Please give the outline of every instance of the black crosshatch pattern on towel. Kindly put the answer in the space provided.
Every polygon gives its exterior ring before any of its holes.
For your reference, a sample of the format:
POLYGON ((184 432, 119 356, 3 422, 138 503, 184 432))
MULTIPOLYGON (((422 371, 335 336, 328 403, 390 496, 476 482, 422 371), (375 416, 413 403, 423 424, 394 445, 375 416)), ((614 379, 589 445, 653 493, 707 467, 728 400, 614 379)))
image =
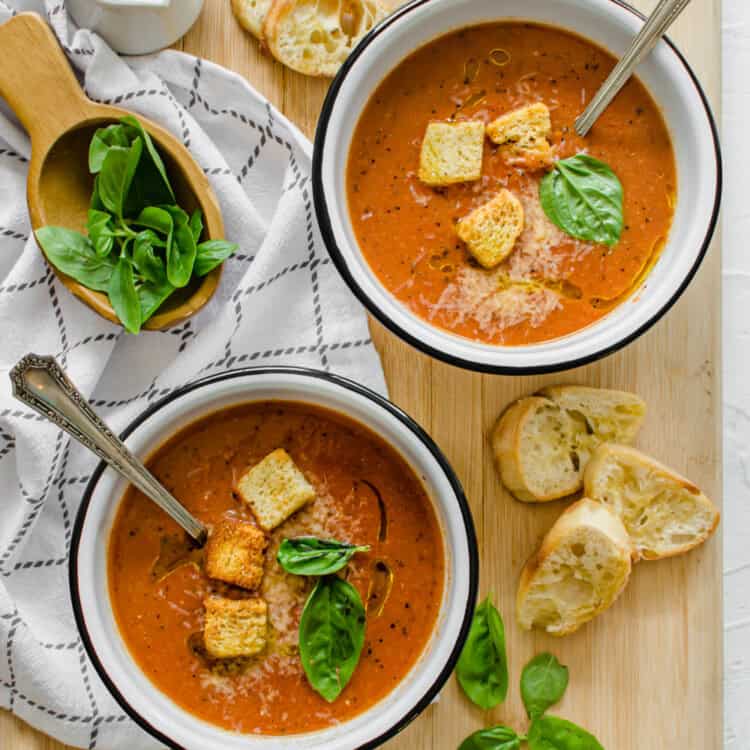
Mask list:
MULTIPOLYGON (((330 370, 329 356, 332 352, 369 347, 371 339, 327 341, 320 295, 320 270, 331 264, 316 234, 310 181, 297 162, 293 145, 286 139, 286 126, 275 122, 273 110, 267 105, 265 122, 255 121, 237 109, 214 107, 209 92, 201 91, 202 61, 196 58, 191 87, 181 103, 167 87, 139 87, 102 101, 120 106, 151 97, 165 97, 172 105, 179 123, 178 137, 190 148, 191 134, 186 113, 197 107, 216 118, 229 118, 243 124, 252 135, 252 145, 242 162, 229 166, 201 165, 208 177, 234 179, 241 185, 250 178, 254 166, 268 144, 274 143, 286 149, 290 178, 281 192, 299 191, 304 207, 304 235, 300 238, 306 249, 305 259, 285 266, 268 277, 248 286, 238 285, 229 302, 235 319, 220 357, 204 365, 194 377, 209 375, 230 368, 273 362, 276 358, 315 354, 321 369, 330 370), (314 340, 301 345, 247 351, 247 347, 237 346, 236 338, 245 313, 241 301, 293 274, 305 274, 309 277, 314 325, 314 340)), ((66 435, 57 433, 52 461, 39 491, 32 492, 20 485, 18 490, 24 501, 23 518, 0 554, 0 583, 27 570, 39 575, 62 568, 68 562, 72 524, 71 519, 90 474, 67 475, 70 444, 66 435), (30 536, 40 516, 51 507, 60 519, 59 554, 39 559, 23 559, 24 541, 30 536)), ((21 632, 31 636, 31 628, 14 606, 11 611, 0 611, 0 658, 6 666, 0 685, 8 694, 1 706, 13 710, 21 705, 66 723, 89 727, 88 747, 93 750, 99 746, 101 725, 130 721, 123 712, 102 713, 91 685, 92 669, 80 639, 53 641, 35 640, 34 647, 55 652, 75 654, 89 708, 85 713, 65 714, 38 703, 19 687, 13 655, 21 632)), ((57 329, 57 350, 52 352, 64 368, 75 350, 93 351, 98 345, 112 346, 121 335, 120 331, 101 332, 72 341, 58 293, 61 288, 49 268, 39 278, 0 286, 0 294, 17 296, 45 288, 57 329)), ((16 440, 11 426, 14 420, 44 421, 41 417, 19 403, 10 408, 0 408, 0 463, 16 461, 16 440)), ((91 403, 106 419, 108 410, 142 401, 146 406, 171 393, 175 388, 158 386, 156 376, 146 388, 118 399, 92 398, 91 403)), ((198 332, 190 320, 162 334, 178 344, 177 353, 182 353, 198 332)), ((24 226, 0 226, 0 241, 26 242, 31 235, 27 220, 24 226)), ((0 170, 5 159, 24 167, 29 160, 0 141, 0 170)), ((229 262, 249 265, 255 257, 242 249, 229 262)), ((95 49, 64 47, 70 57, 95 55, 95 49)), ((49 21, 64 13, 64 3, 47 4, 49 21)), ((14 16, 16 11, 0 0, 0 8, 14 16)))

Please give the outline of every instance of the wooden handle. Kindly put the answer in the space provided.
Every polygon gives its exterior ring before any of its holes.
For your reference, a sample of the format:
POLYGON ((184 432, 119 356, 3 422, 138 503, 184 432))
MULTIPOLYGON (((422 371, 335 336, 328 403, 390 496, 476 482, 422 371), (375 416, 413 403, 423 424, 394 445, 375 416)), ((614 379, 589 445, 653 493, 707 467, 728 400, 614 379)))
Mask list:
POLYGON ((51 144, 64 132, 88 115, 93 105, 85 96, 70 66, 51 29, 39 15, 34 13, 20 13, 0 26, 0 48, 3 60, 0 69, 0 96, 5 99, 29 133, 35 149, 51 144))

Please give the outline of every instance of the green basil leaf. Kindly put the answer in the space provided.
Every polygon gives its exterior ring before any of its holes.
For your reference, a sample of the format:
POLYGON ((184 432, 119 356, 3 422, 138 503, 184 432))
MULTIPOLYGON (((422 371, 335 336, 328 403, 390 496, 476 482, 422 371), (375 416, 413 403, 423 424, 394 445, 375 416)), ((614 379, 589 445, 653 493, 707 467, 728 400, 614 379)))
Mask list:
POLYGON ((551 706, 558 702, 563 696, 567 688, 569 676, 567 667, 560 664, 554 655, 547 653, 541 653, 526 664, 522 673, 520 685, 521 695, 529 717, 533 719, 542 715, 551 706))
POLYGON ((134 281, 133 269, 130 260, 122 255, 118 260, 110 279, 108 294, 111 305, 122 324, 130 333, 137 334, 141 326, 141 309, 134 281))
POLYGON ((456 672, 458 681, 466 694, 475 704, 486 710, 496 706, 505 700, 508 688, 508 672, 503 621, 488 596, 476 609, 468 637, 458 662, 456 672))
POLYGON ((98 129, 95 133, 90 144, 88 161, 89 163, 89 171, 93 174, 98 173, 101 169, 108 152, 110 148, 114 146, 126 148, 130 146, 132 139, 128 135, 126 128, 121 124, 114 124, 107 127, 98 129))
POLYGON ((199 243, 203 230, 202 213, 200 209, 196 209, 189 218, 189 225, 196 243, 197 244, 199 243))
POLYGON ((328 702, 334 701, 340 694, 350 679, 358 663, 364 642, 365 628, 365 610, 359 593, 351 584, 335 576, 328 576, 320 579, 311 593, 302 612, 299 629, 300 658, 308 680, 313 688, 328 702))
POLYGON ((98 190, 99 196, 106 209, 122 219, 125 204, 142 151, 143 146, 141 140, 137 140, 127 149, 116 147, 110 148, 107 154, 98 177, 98 190))
POLYGON ((530 750, 605 750, 594 736, 571 722, 552 716, 547 715, 533 719, 528 736, 528 743, 530 750))
POLYGON ((141 325, 143 325, 160 307, 171 294, 175 291, 175 287, 170 284, 165 279, 163 283, 157 284, 150 282, 144 282, 137 287, 137 291, 141 314, 141 325))
POLYGON ((293 539, 284 539, 279 548, 277 559, 280 564, 287 572, 299 575, 315 575, 320 576, 334 573, 342 569, 356 552, 366 552, 370 549, 369 545, 358 546, 331 539, 324 540, 313 537, 301 537, 293 539))
POLYGON ((82 234, 62 227, 48 226, 37 229, 35 235, 46 257, 54 267, 90 289, 105 292, 109 289, 109 281, 115 267, 111 258, 98 256, 90 240, 82 234))
POLYGON ((500 725, 490 728, 481 730, 474 733, 465 739, 460 745, 458 750, 519 750, 521 744, 521 740, 515 731, 505 726, 500 725))
POLYGON ((115 237, 114 228, 111 223, 112 216, 106 212, 94 209, 89 209, 88 213, 87 230, 89 238, 93 244, 97 255, 103 257, 107 255, 113 250, 115 237))
POLYGON ((224 240, 207 240, 197 246, 197 252, 195 266, 195 272, 197 276, 204 276, 229 257, 238 249, 238 245, 224 240))
POLYGON ((189 227, 190 220, 188 214, 183 209, 176 205, 172 204, 166 204, 159 207, 171 215, 175 227, 180 226, 189 227))
POLYGON ((136 234, 133 245, 133 263, 139 273, 147 280, 157 285, 161 285, 167 281, 166 268, 163 260, 154 252, 154 247, 163 244, 153 230, 147 229, 136 234))
POLYGON ((94 185, 90 202, 90 208, 93 210, 105 211, 106 209, 100 197, 99 192, 99 175, 97 174, 94 179, 94 185))
POLYGON ((607 164, 585 154, 579 154, 555 163, 553 171, 544 176, 540 184, 540 202, 549 219, 564 232, 575 238, 611 246, 619 242, 623 229, 623 190, 619 179, 607 164))
POLYGON ((176 226, 171 244, 167 248, 167 278, 172 285, 178 288, 186 286, 192 276, 197 250, 190 227, 185 223, 176 226))
POLYGON ((148 159, 144 159, 143 167, 144 171, 143 177, 150 186, 151 197, 145 202, 149 204, 167 202, 174 202, 176 198, 170 183, 165 166, 149 134, 135 117, 129 115, 121 118, 121 122, 135 130, 144 143, 148 159))
POLYGON ((134 224, 152 229, 166 236, 166 245, 170 245, 169 241, 173 232, 174 224, 171 214, 161 208, 153 206, 149 206, 144 208, 133 221, 134 224))

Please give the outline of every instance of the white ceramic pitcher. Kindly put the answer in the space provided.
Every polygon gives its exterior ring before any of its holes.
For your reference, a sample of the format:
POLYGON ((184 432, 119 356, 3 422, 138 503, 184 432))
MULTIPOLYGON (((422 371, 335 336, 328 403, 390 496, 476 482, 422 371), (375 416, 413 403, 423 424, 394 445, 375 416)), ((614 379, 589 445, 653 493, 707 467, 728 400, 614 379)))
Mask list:
POLYGON ((145 54, 169 46, 186 33, 196 20, 202 8, 203 0, 68 0, 67 6, 79 27, 91 29, 103 37, 115 51, 125 54, 145 54))

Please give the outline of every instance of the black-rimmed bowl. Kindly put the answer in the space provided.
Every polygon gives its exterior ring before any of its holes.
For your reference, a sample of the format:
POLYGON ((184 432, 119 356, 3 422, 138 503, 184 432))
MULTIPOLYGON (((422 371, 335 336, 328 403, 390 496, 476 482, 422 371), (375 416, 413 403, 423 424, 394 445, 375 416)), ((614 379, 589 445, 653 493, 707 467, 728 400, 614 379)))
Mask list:
MULTIPOLYGON (((429 324, 396 299, 374 275, 358 246, 350 220, 346 194, 346 164, 348 151, 360 114, 381 81, 403 59, 424 44, 455 29, 492 21, 525 20, 569 29, 620 56, 642 25, 642 14, 617 0, 413 0, 379 25, 359 44, 334 81, 326 98, 316 134, 313 165, 313 186, 316 211, 324 240, 338 271, 372 314, 397 335, 424 352, 455 365, 481 371, 508 374, 528 374, 556 371, 585 364, 621 348, 651 327, 674 304, 694 276, 708 248, 717 219, 721 189, 721 166, 717 132, 708 102, 693 71, 674 45, 667 40, 661 41, 637 72, 661 109, 672 139, 677 165, 677 201, 672 229, 662 255, 638 290, 599 321, 567 336, 533 345, 501 346, 472 341, 429 324)), ((409 117, 408 102, 404 102, 404 117, 409 117)))
POLYGON ((120 634, 112 611, 107 576, 107 550, 111 528, 127 483, 102 464, 94 473, 83 497, 73 533, 70 562, 70 587, 75 616, 86 650, 102 680, 125 711, 144 729, 170 747, 194 750, 266 749, 271 750, 340 750, 375 747, 402 729, 430 703, 451 673, 466 636, 476 596, 478 576, 477 544, 469 508, 460 484, 442 453, 415 421, 384 398, 350 380, 309 369, 277 367, 237 370, 204 379, 183 387, 152 406, 132 422, 122 435, 135 454, 144 458, 182 428, 205 415, 236 404, 267 400, 286 400, 311 403, 343 414, 376 432, 405 459, 421 479, 435 509, 444 540, 446 578, 440 611, 433 635, 413 669, 387 697, 363 713, 332 728, 299 735, 273 737, 233 733, 201 720, 180 708, 149 681, 132 658, 120 634))

